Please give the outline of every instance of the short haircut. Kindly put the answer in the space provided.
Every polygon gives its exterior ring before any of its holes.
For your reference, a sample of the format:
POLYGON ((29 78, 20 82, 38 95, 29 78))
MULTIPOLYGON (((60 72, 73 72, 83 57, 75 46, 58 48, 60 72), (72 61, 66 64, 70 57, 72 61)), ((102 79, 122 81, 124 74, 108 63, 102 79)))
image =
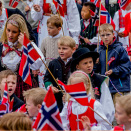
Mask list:
POLYGON ((39 103, 41 106, 47 92, 45 89, 41 88, 33 88, 26 91, 23 91, 23 95, 26 101, 28 99, 32 100, 33 103, 36 107, 39 103))
POLYGON ((76 45, 75 41, 72 37, 68 36, 65 36, 61 37, 58 41, 58 42, 61 46, 65 45, 68 46, 73 49, 76 45))
POLYGON ((127 115, 130 115, 131 113, 131 93, 123 96, 121 96, 116 98, 116 103, 119 104, 120 107, 124 109, 127 115))
POLYGON ((16 81, 17 80, 17 76, 16 75, 13 71, 9 70, 4 70, 0 72, 0 84, 3 78, 6 78, 10 75, 12 75, 16 77, 16 81))
POLYGON ((99 27, 99 33, 103 32, 104 31, 109 31, 113 33, 114 30, 112 25, 107 23, 103 24, 99 27))
POLYGON ((51 24, 52 25, 58 27, 56 28, 62 27, 63 21, 58 15, 53 15, 49 18, 48 18, 47 22, 47 26, 50 22, 51 24))
POLYGON ((91 9, 94 13, 96 9, 96 5, 92 2, 86 2, 82 5, 87 7, 88 5, 90 9, 91 9))
POLYGON ((31 131, 32 129, 32 123, 30 119, 29 120, 29 116, 28 118, 27 115, 23 113, 19 112, 11 112, 13 113, 9 113, 4 115, 0 118, 0 130, 11 130, 9 131, 18 130, 20 131, 21 130, 26 130, 31 131))

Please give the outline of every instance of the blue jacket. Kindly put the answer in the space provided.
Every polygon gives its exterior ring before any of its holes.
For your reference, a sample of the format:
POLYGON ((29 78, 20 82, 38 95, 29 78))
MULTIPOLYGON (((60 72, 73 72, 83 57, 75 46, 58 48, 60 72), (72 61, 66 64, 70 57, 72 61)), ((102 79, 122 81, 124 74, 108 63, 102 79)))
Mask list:
MULTIPOLYGON (((113 83, 116 88, 117 88, 119 92, 125 92, 130 91, 130 64, 131 64, 127 53, 123 46, 122 47, 122 43, 118 42, 115 39, 114 42, 110 45, 108 47, 108 70, 112 69, 113 71, 113 72, 109 77, 111 81, 109 83, 109 88, 112 94, 117 92, 115 88, 114 88, 112 84, 113 83), (111 82, 112 80, 112 83, 111 82)), ((106 71, 106 46, 104 44, 99 46, 99 57, 100 61, 98 65, 95 66, 98 67, 93 70, 98 72, 98 69, 100 73, 104 75, 106 71)))

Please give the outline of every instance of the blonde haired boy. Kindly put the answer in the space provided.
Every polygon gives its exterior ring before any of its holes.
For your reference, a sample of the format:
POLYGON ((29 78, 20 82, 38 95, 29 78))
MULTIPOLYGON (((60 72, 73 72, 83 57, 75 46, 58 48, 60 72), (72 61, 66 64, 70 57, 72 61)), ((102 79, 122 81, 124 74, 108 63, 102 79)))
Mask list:
POLYGON ((122 43, 117 41, 117 40, 114 36, 113 29, 112 25, 108 24, 104 24, 100 26, 99 30, 100 36, 102 41, 99 47, 99 51, 98 49, 99 55, 99 63, 96 65, 95 70, 95 71, 100 73, 100 74, 109 76, 110 79, 109 86, 110 91, 114 97, 114 101, 115 101, 115 97, 119 95, 118 92, 126 93, 130 91, 130 61, 128 55, 126 51, 122 45, 122 43), (113 88, 116 87, 117 89, 113 88))
POLYGON ((49 19, 48 17, 47 24, 47 28, 48 34, 49 36, 43 39, 43 41, 41 45, 41 50, 44 55, 46 59, 46 63, 48 67, 49 62, 58 57, 59 55, 57 49, 57 45, 58 39, 62 37, 63 36, 59 33, 61 29, 62 25, 62 19, 57 15, 52 15, 49 19))
POLYGON ((41 88, 33 88, 28 90, 23 92, 23 95, 25 99, 26 103, 26 108, 30 118, 36 117, 38 113, 40 108, 41 108, 42 104, 43 101, 46 95, 47 91, 41 88))
MULTIPOLYGON (((60 80, 64 83, 67 84, 67 80, 69 76, 70 72, 70 67, 72 60, 72 55, 74 52, 76 48, 76 45, 74 39, 69 36, 65 36, 61 37, 58 41, 58 51, 59 57, 50 62, 48 67, 54 76, 55 78, 60 80)), ((44 79, 44 83, 46 88, 48 89, 49 85, 52 85, 53 92, 55 93, 55 97, 60 111, 61 111, 63 107, 62 100, 62 93, 58 90, 60 90, 57 85, 55 81, 52 78, 52 77, 48 71, 47 69, 45 75, 44 79)))

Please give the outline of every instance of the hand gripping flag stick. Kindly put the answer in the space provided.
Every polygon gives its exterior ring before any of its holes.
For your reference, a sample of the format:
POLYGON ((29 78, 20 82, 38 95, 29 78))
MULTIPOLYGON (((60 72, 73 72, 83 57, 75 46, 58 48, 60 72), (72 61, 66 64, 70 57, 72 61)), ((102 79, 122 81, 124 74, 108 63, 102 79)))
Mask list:
POLYGON ((59 88, 62 92, 63 93, 64 93, 62 89, 55 78, 50 70, 42 59, 40 55, 34 47, 32 43, 30 41, 31 46, 34 48, 36 52, 39 56, 39 57, 45 66, 46 68, 47 69, 54 80, 59 88))

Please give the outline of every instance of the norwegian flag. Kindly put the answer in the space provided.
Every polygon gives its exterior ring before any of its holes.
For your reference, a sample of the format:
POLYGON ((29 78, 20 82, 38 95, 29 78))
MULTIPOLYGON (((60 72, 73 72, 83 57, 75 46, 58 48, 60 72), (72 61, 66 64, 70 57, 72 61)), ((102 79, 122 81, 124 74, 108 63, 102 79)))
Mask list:
POLYGON ((62 82, 59 80, 58 81, 58 82, 67 93, 69 93, 69 95, 70 95, 80 104, 84 106, 89 106, 88 100, 87 93, 85 89, 84 83, 82 82, 77 84, 71 85, 66 85, 62 82))
POLYGON ((129 5, 131 2, 131 0, 121 0, 120 5, 120 9, 121 7, 124 11, 126 9, 127 5, 129 5))
POLYGON ((59 113, 59 109, 58 109, 54 94, 51 88, 51 86, 48 91, 42 104, 42 106, 38 114, 35 122, 33 126, 33 128, 35 128, 37 130, 63 130, 62 123, 59 113))
POLYGON ((16 112, 24 112, 22 113, 27 114, 26 105, 24 103, 21 107, 16 110, 16 112))
POLYGON ((13 106, 13 104, 14 100, 10 101, 12 102, 3 103, 5 104, 0 104, 0 116, 1 118, 4 114, 12 112, 13 106))
POLYGON ((97 6, 95 7, 99 7, 100 1, 102 0, 91 0, 91 2, 92 2, 97 6))
POLYGON ((54 0, 54 2, 52 3, 54 3, 58 13, 58 9, 60 13, 60 15, 64 17, 64 11, 61 3, 60 0, 54 0))
POLYGON ((8 101, 8 91, 7 93, 8 89, 7 83, 6 81, 4 92, 2 100, 2 104, 9 102, 8 101))
POLYGON ((24 35, 23 50, 23 52, 20 65, 19 71, 19 75, 22 77, 23 81, 32 86, 31 78, 30 73, 30 66, 29 68, 30 64, 33 64, 39 57, 38 53, 36 51, 32 46, 29 39, 27 38, 25 34, 24 35))
POLYGON ((14 8, 16 8, 16 7, 19 3, 20 0, 10 0, 9 5, 10 6, 14 8))

